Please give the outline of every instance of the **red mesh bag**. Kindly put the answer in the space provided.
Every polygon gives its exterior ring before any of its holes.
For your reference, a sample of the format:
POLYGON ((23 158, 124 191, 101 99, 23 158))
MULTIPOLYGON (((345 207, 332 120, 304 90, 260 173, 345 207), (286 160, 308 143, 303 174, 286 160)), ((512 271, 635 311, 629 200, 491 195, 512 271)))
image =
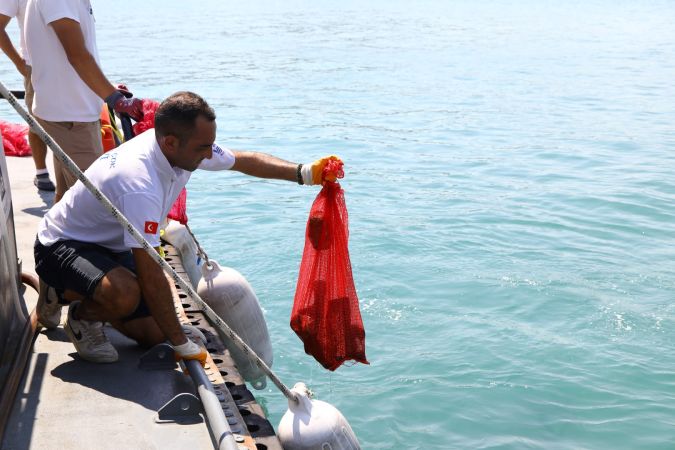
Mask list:
POLYGON ((183 188, 173 205, 168 215, 168 218, 174 220, 179 221, 183 225, 187 225, 188 219, 186 212, 186 202, 187 192, 185 188, 183 188))
POLYGON ((159 102, 155 101, 151 99, 142 99, 143 118, 138 122, 133 125, 133 131, 135 136, 136 136, 146 131, 146 130, 154 128, 155 111, 159 106, 159 102))
POLYGON ((11 123, 3 121, 0 121, 0 131, 2 137, 5 156, 30 156, 32 153, 29 145, 27 141, 27 135, 28 127, 25 125, 11 123))
MULTIPOLYGON (((348 217, 343 190, 338 182, 326 182, 312 205, 306 229, 305 243, 291 317, 291 327, 304 343, 305 352, 311 355, 327 369, 333 371, 349 359, 369 365, 365 353, 365 333, 360 313, 357 295, 353 280, 348 249, 348 217)), ((341 175, 341 162, 331 160, 324 171, 332 171, 341 175)))

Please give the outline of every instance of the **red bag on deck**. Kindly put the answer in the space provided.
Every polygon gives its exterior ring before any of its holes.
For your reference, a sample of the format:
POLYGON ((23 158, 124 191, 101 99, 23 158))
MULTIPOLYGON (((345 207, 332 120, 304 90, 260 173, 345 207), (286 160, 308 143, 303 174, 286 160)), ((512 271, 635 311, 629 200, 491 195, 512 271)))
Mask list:
MULTIPOLYGON (((327 369, 333 371, 349 359, 369 365, 365 353, 365 333, 360 313, 357 295, 353 280, 348 249, 348 216, 344 198, 344 192, 338 182, 326 182, 313 203, 306 229, 306 238, 291 318, 291 327, 304 343, 305 352, 311 355, 327 369)), ((340 171, 342 162, 338 162, 340 171)))
POLYGON ((5 156, 30 156, 32 153, 29 145, 27 139, 28 126, 20 124, 16 124, 3 121, 0 121, 0 132, 2 135, 5 156))

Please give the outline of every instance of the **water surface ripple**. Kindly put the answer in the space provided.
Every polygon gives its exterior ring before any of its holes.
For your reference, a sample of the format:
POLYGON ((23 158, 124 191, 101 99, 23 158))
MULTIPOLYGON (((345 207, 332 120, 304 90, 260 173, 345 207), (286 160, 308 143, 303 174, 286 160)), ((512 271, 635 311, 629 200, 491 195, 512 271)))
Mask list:
MULTIPOLYGON (((160 99, 181 88, 204 94, 218 114, 218 142, 235 148, 259 150, 304 163, 334 151, 346 160, 345 187, 350 216, 350 252, 367 333, 368 366, 344 367, 330 374, 306 355, 289 322, 307 215, 316 189, 228 174, 196 173, 189 186, 190 224, 212 257, 243 272, 263 303, 275 349, 275 370, 288 385, 302 380, 347 416, 365 449, 675 449, 675 229, 675 134, 672 120, 675 115, 675 5, 668 1, 609 2, 495 1, 252 2, 207 0, 195 5, 169 1, 94 3, 104 71, 114 80, 126 82, 140 96, 160 99)), ((275 425, 287 407, 282 396, 273 387, 259 395, 275 425)), ((2 81, 19 83, 7 62, 0 69, 2 81)), ((2 118, 14 116, 2 105, 2 118)))

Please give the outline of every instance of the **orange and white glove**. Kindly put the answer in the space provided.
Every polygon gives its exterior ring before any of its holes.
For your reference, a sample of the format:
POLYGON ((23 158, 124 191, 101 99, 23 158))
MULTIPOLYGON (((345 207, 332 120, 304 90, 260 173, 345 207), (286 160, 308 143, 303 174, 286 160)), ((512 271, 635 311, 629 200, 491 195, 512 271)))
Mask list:
POLYGON ((310 164, 298 165, 298 183, 308 185, 318 185, 322 184, 326 181, 335 182, 339 178, 344 178, 344 173, 342 169, 343 163, 339 156, 331 155, 322 158, 310 164))
POLYGON ((204 347, 188 339, 185 344, 177 345, 173 346, 175 353, 176 360, 198 360, 203 367, 205 365, 208 353, 204 347))

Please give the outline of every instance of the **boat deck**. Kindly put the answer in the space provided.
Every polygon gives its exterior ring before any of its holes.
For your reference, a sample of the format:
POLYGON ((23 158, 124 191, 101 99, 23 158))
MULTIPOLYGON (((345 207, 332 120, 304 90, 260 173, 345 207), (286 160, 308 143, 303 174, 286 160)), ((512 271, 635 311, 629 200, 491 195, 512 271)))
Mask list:
MULTIPOLYGON (((192 380, 178 368, 166 370, 140 370, 138 361, 144 350, 110 327, 106 327, 106 333, 119 352, 120 360, 113 364, 95 364, 80 360, 61 327, 51 331, 39 329, 4 433, 1 449, 98 449, 211 448, 218 447, 203 417, 182 423, 157 423, 157 411, 179 393, 196 393, 192 380)), ((242 380, 216 332, 190 303, 186 302, 179 313, 206 333, 211 357, 205 371, 215 388, 231 428, 238 440, 239 447, 260 450, 281 448, 271 425, 242 380)), ((39 193, 32 183, 34 168, 32 158, 6 158, 11 186, 16 230, 17 249, 24 273, 34 273, 33 243, 38 222, 53 201, 53 193, 39 193)), ((38 295, 30 288, 24 288, 23 293, 28 311, 33 311, 38 295)))

